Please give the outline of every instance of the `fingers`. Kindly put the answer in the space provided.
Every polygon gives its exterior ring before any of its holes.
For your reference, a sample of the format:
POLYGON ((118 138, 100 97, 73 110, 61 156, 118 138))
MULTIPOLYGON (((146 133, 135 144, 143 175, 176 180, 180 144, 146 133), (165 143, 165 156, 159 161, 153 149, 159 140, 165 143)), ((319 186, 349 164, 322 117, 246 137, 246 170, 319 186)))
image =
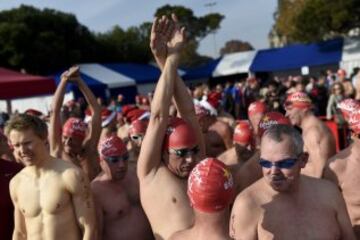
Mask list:
POLYGON ((151 30, 152 33, 156 32, 156 29, 158 25, 158 19, 156 16, 153 21, 153 22, 151 30))

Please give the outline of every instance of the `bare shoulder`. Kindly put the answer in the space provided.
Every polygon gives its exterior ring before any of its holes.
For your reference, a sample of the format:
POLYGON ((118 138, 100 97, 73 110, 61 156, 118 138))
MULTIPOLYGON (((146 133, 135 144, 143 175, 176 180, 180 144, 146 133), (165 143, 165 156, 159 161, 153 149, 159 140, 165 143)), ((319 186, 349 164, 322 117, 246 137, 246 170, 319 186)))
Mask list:
POLYGON ((234 206, 233 208, 239 207, 242 209, 251 209, 251 211, 258 208, 263 201, 260 194, 258 193, 263 192, 263 179, 261 178, 238 194, 235 200, 234 206))
POLYGON ((341 196, 341 194, 337 186, 332 182, 325 179, 319 179, 306 176, 302 176, 304 183, 307 187, 309 192, 317 193, 318 198, 319 196, 319 200, 321 199, 326 203, 337 203, 337 201, 341 196))
POLYGON ((65 165, 61 175, 67 189, 71 192, 76 192, 79 188, 81 186, 88 185, 88 181, 87 177, 81 169, 77 167, 72 164, 66 163, 66 165, 65 165))
POLYGON ((16 191, 17 187, 19 184, 26 168, 24 168, 13 177, 12 178, 10 181, 9 186, 11 196, 16 191))
POLYGON ((344 171, 346 167, 348 162, 348 158, 350 154, 348 150, 349 149, 344 149, 344 150, 331 157, 328 162, 328 166, 327 167, 336 172, 342 172, 344 171))

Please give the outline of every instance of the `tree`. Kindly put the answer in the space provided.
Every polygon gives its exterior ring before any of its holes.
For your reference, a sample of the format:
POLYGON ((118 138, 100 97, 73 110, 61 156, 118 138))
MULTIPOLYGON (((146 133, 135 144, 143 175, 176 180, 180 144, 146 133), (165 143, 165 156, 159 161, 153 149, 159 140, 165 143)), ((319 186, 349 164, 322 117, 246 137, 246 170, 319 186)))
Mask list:
POLYGON ((338 36, 343 36, 348 34, 350 30, 355 29, 360 27, 360 1, 356 0, 339 0, 335 1, 319 0, 281 0, 279 3, 277 12, 275 14, 275 24, 274 28, 276 33, 281 37, 285 37, 288 43, 295 42, 310 42, 328 39, 338 36))
POLYGON ((91 61, 96 54, 97 44, 95 39, 88 29, 79 23, 74 15, 62 13, 54 10, 49 9, 39 10, 33 7, 21 5, 18 9, 14 9, 0 12, 0 65, 19 69, 24 67, 28 72, 37 73, 52 73, 64 67, 80 62, 85 59, 91 61))
POLYGON ((224 47, 220 49, 220 55, 222 56, 229 53, 240 52, 253 50, 254 49, 250 43, 241 41, 242 40, 231 40, 226 42, 224 47))

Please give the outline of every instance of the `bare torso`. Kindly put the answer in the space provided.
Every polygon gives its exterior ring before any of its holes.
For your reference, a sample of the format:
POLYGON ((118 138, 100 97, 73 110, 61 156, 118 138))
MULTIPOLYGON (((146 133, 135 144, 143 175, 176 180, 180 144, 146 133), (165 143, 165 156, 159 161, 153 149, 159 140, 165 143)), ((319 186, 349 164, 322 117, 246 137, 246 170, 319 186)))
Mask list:
POLYGON ((97 206, 102 213, 103 218, 102 235, 102 240, 119 240, 123 239, 142 240, 150 240, 154 238, 148 221, 140 203, 137 178, 135 170, 130 170, 121 182, 111 182, 106 179, 102 173, 92 182, 92 190, 96 199, 97 206))
POLYGON ((330 168, 326 169, 325 173, 325 177, 331 180, 337 184, 341 190, 344 198, 353 228, 358 239, 360 239, 360 191, 359 193, 358 188, 360 181, 360 143, 358 142, 350 146, 342 151, 331 159, 329 165, 330 168))
POLYGON ((309 120, 305 127, 302 128, 302 134, 304 142, 304 152, 309 152, 309 158, 307 163, 304 169, 302 169, 301 173, 308 176, 317 177, 321 178, 323 168, 324 168, 328 159, 336 154, 336 146, 335 139, 331 132, 322 121, 314 117, 315 118, 309 119, 309 120), (313 137, 314 131, 317 131, 317 134, 319 137, 318 141, 314 142, 313 137), (317 172, 321 171, 321 173, 317 172))
POLYGON ((175 176, 162 164, 157 171, 151 181, 147 182, 147 179, 144 179, 140 186, 141 194, 141 199, 142 205, 149 220, 156 239, 159 240, 164 240, 169 238, 173 233, 190 227, 193 222, 193 211, 191 207, 186 193, 187 187, 187 179, 181 179, 175 176))
POLYGON ((333 191, 327 191, 328 187, 335 188, 327 182, 303 176, 299 188, 298 194, 279 194, 272 190, 262 178, 249 188, 245 190, 243 194, 250 198, 254 205, 254 216, 248 216, 255 218, 253 226, 248 226, 248 230, 244 231, 244 239, 277 239, 281 240, 296 239, 321 240, 342 239, 339 224, 336 218, 337 214, 336 210, 335 201, 331 201, 333 191))
POLYGON ((61 160, 55 159, 52 164, 56 171, 52 170, 46 171, 40 176, 36 176, 29 172, 27 168, 23 169, 13 180, 14 192, 16 196, 19 208, 25 220, 27 240, 58 240, 65 239, 74 240, 81 239, 80 230, 74 212, 71 195, 68 191, 64 179, 66 176, 66 172, 75 167, 74 166, 61 160))

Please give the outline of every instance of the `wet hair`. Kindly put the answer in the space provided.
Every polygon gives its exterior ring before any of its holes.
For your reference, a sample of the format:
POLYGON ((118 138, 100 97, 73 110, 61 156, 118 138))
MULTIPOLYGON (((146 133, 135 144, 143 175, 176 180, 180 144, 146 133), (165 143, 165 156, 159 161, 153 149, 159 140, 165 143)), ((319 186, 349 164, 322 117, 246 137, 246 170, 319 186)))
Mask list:
POLYGON ((5 128, 5 133, 9 138, 9 135, 12 130, 21 131, 32 129, 35 134, 36 135, 40 138, 43 139, 47 139, 48 133, 47 125, 44 121, 37 117, 26 114, 17 114, 10 118, 10 120, 6 123, 5 128))
POLYGON ((270 127, 270 128, 266 130, 262 138, 263 140, 264 136, 266 136, 272 140, 277 142, 281 142, 284 140, 284 136, 289 136, 292 142, 291 147, 292 145, 292 152, 297 156, 299 156, 302 152, 303 154, 303 149, 304 143, 301 135, 298 130, 297 130, 293 127, 289 125, 286 125, 280 124, 278 125, 274 125, 270 127))

